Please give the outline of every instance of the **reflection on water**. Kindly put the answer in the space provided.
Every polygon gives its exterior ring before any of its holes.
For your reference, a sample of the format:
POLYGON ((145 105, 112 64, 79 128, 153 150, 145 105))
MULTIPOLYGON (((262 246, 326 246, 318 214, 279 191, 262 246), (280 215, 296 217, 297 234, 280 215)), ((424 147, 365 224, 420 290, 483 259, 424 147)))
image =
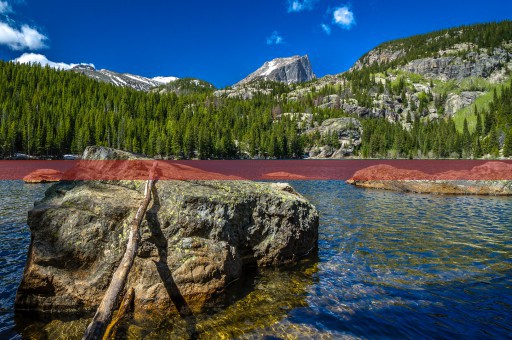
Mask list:
MULTIPOLYGON (((318 259, 306 261, 294 268, 280 271, 268 270, 253 274, 233 286, 226 305, 192 318, 152 318, 146 315, 135 315, 121 327, 119 337, 140 338, 197 337, 201 338, 224 337, 259 338, 263 336, 288 337, 366 338, 385 337, 508 337, 512 328, 512 198, 420 195, 357 189, 340 182, 305 182, 293 182, 294 187, 318 207, 321 221, 318 259)), ((25 225, 26 213, 35 198, 42 197, 44 186, 25 186, 20 182, 0 182, 0 283, 0 337, 10 337, 20 333, 33 338, 81 337, 88 320, 43 322, 18 319, 15 329, 12 306, 16 288, 21 276, 29 241, 29 232, 25 225)))

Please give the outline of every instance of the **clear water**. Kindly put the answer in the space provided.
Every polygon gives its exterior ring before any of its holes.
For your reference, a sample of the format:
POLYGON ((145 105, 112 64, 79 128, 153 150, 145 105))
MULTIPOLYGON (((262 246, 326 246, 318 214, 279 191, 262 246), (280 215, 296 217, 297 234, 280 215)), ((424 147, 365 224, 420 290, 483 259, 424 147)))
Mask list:
MULTIPOLYGON (((119 337, 140 338, 196 337, 203 338, 223 337, 254 338, 268 337, 367 338, 509 338, 512 330, 512 198, 422 195, 358 189, 336 181, 304 182, 291 183, 319 209, 321 218, 318 256, 287 270, 270 270, 253 273, 234 287, 226 305, 202 314, 185 319, 179 318, 160 320, 135 315, 120 328, 119 337)), ((0 182, 0 338, 22 337, 45 338, 81 338, 88 319, 43 321, 14 317, 13 300, 22 273, 30 238, 25 215, 35 199, 41 198, 47 185, 27 186, 20 182, 0 182)))
POLYGON ((49 186, 48 184, 26 185, 21 181, 0 181, 0 338, 7 338, 17 335, 12 328, 15 326, 13 308, 16 291, 21 279, 27 256, 28 249, 30 242, 30 231, 26 223, 28 211, 32 208, 35 200, 39 200, 44 196, 44 192, 49 186))

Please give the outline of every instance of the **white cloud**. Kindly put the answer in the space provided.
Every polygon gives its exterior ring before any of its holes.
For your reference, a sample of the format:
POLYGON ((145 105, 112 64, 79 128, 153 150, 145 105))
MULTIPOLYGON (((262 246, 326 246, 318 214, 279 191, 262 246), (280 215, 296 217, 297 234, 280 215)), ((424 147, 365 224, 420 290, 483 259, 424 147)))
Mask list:
POLYGON ((11 6, 5 1, 0 1, 0 14, 6 13, 10 13, 12 10, 11 6))
POLYGON ((267 38, 267 45, 276 45, 283 44, 284 42, 284 40, 282 36, 276 31, 274 31, 271 36, 267 38))
POLYGON ((331 27, 328 25, 323 23, 322 25, 321 23, 321 27, 324 32, 328 35, 332 34, 331 33, 331 27))
POLYGON ((314 6, 319 0, 288 0, 288 12, 299 12, 307 10, 312 10, 314 6))
POLYGON ((21 26, 21 29, 17 29, 4 22, 0 22, 0 45, 6 45, 10 48, 14 50, 25 50, 23 49, 34 50, 41 49, 46 47, 45 42, 48 38, 46 36, 38 32, 37 30, 26 25, 21 26))
POLYGON ((341 26, 346 29, 350 29, 355 23, 355 19, 354 14, 349 8, 349 7, 345 5, 336 9, 335 10, 333 14, 333 22, 341 26))
POLYGON ((46 56, 40 54, 30 53, 25 53, 12 61, 24 64, 40 64, 42 67, 47 65, 53 68, 67 70, 79 65, 86 65, 94 67, 94 64, 69 64, 61 62, 55 62, 48 60, 46 56))

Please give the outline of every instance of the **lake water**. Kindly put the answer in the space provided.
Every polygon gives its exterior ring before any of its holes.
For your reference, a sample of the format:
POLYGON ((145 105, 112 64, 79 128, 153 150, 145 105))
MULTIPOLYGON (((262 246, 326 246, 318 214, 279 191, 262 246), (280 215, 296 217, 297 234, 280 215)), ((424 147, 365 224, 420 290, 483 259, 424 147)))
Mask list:
MULTIPOLYGON (((422 195, 358 189, 336 181, 292 182, 294 187, 314 204, 320 212, 320 235, 318 255, 288 270, 268 270, 249 274, 245 280, 232 287, 233 292, 225 306, 188 319, 156 320, 129 320, 122 325, 120 337, 139 338, 197 337, 280 338, 290 337, 363 338, 508 338, 512 332, 512 198, 422 195)), ((81 337, 88 320, 32 320, 13 314, 13 300, 22 274, 30 239, 26 216, 35 199, 41 199, 48 185, 26 185, 18 181, 2 181, 0 185, 0 338, 30 337, 35 338, 81 337)))

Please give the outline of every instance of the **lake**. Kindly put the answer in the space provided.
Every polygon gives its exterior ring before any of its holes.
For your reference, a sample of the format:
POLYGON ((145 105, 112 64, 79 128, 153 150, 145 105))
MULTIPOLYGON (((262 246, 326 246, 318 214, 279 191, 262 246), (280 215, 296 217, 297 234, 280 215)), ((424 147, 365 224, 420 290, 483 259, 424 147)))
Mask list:
MULTIPOLYGON (((287 337, 366 338, 507 338, 512 332, 512 197, 437 196, 358 189, 338 181, 297 181, 290 183, 317 207, 320 213, 319 250, 317 255, 285 270, 268 270, 247 273, 246 278, 232 287, 224 305, 200 315, 184 319, 178 317, 171 320, 126 320, 118 336, 132 338, 193 337, 283 338, 287 337)), ((89 319, 83 318, 46 320, 15 315, 13 305, 17 287, 21 279, 31 235, 26 224, 27 212, 36 200, 42 198, 48 185, 26 185, 19 181, 0 181, 0 339, 28 337, 36 338, 81 337, 89 319)))

